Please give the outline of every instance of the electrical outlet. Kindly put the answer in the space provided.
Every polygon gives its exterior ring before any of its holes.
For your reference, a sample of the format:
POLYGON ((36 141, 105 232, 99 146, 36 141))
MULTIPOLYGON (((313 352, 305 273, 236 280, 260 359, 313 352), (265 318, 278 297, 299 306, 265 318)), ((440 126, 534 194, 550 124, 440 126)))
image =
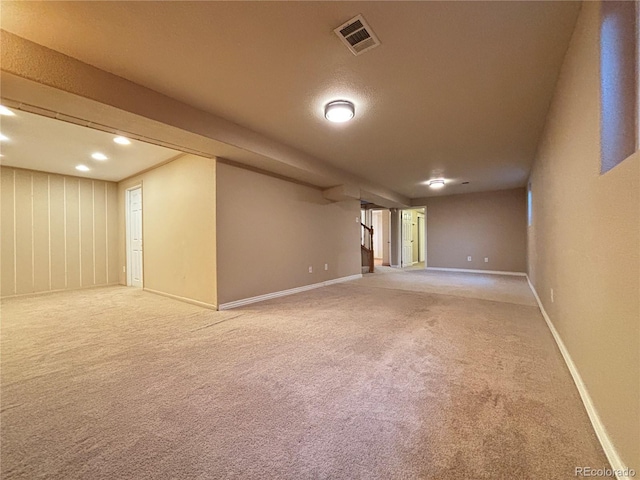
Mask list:
POLYGON ((471 262, 472 260, 472 256, 467 256, 467 261, 471 262))
POLYGON ((313 267, 311 266, 310 265, 308 269, 309 273, 313 273, 313 267))
POLYGON ((550 295, 552 303, 554 302, 554 291, 552 287, 550 290, 550 295))
POLYGON ((489 260, 488 257, 485 257, 484 260, 485 263, 488 263, 489 260))
POLYGON ((328 264, 325 263, 324 266, 324 270, 327 271, 328 269, 328 264))

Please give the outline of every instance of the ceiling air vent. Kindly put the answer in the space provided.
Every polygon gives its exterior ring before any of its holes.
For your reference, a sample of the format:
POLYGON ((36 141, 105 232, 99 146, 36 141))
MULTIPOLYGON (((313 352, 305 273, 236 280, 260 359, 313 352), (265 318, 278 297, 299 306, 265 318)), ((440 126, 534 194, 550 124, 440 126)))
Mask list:
POLYGON ((359 55, 379 45, 380 42, 370 26, 367 24, 362 15, 358 15, 345 23, 334 30, 336 34, 354 55, 359 55))

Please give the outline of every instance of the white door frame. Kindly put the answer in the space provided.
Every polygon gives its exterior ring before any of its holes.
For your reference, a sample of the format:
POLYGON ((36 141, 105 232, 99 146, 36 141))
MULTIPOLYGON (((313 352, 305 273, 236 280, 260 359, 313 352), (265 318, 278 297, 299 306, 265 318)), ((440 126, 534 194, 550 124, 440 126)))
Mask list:
POLYGON ((420 247, 423 235, 420 231, 422 226, 422 218, 418 215, 416 219, 417 223, 417 231, 418 251, 418 259, 417 257, 418 264, 421 260, 422 262, 421 255, 421 249, 420 247))
POLYGON ((374 252, 374 258, 380 259, 384 256, 383 251, 384 247, 383 242, 383 214, 382 210, 373 210, 372 213, 372 218, 371 225, 374 229, 374 234, 373 236, 374 240, 373 244, 374 252), (377 252, 378 256, 375 255, 377 252))
MULTIPOLYGON (((411 209, 404 209, 400 211, 400 231, 401 247, 400 264, 401 268, 413 265, 413 255, 411 255, 411 262, 406 261, 409 260, 405 256, 405 214, 407 213, 411 214, 411 209)), ((409 239, 412 243, 413 238, 409 239)), ((413 235, 410 236, 413 237, 413 235)))
POLYGON ((418 249, 419 255, 419 261, 425 262, 425 267, 426 269, 427 261, 426 257, 427 255, 427 250, 426 219, 426 207, 423 212, 418 212, 418 237, 419 245, 418 249), (420 227, 422 226, 422 230, 420 227))
MULTIPOLYGON (((125 233, 126 249, 125 253, 126 259, 126 274, 127 278, 126 281, 127 287, 132 285, 131 271, 132 273, 130 247, 131 249, 131 234, 130 203, 131 193, 133 190, 140 189, 142 194, 142 185, 141 183, 125 189, 125 221, 126 225, 125 233)), ((144 282, 144 262, 142 262, 141 275, 142 282, 144 282)), ((144 231, 142 237, 144 243, 144 231)), ((143 257, 144 255, 144 247, 143 249, 143 257)))

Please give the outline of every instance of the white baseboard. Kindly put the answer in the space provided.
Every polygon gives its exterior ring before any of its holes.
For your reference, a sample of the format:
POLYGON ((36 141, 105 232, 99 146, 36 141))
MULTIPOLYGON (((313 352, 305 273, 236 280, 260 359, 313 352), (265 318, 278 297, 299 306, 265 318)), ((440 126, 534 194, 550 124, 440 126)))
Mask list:
MULTIPOLYGON (((531 290, 536 300, 547 325, 553 336, 560 351, 571 374, 577 388, 593 427, 607 458, 614 472, 624 472, 628 470, 618 453, 610 438, 584 383, 565 345, 547 313, 532 283, 527 275, 526 277, 531 290)), ((630 478, 626 476, 620 476, 616 474, 616 478, 621 479, 630 478)))
POLYGON ((194 305, 209 309, 218 310, 216 305, 203 302, 185 297, 180 296, 164 292, 158 291, 144 287, 143 290, 147 292, 170 298, 177 300, 194 305))
POLYGON ((527 274, 523 272, 496 271, 490 270, 465 269, 457 268, 452 268, 430 267, 426 267, 427 270, 438 271, 456 272, 465 273, 477 273, 497 275, 526 276, 527 274))
POLYGON ((6 299, 27 297, 31 297, 67 292, 76 292, 84 290, 96 289, 108 287, 120 286, 121 284, 117 283, 110 283, 98 285, 93 285, 80 287, 61 289, 50 290, 17 294, 6 295, 0 297, 2 300, 6 299))
POLYGON ((290 295, 330 285, 344 282, 362 278, 363 274, 357 274, 348 276, 326 281, 294 288, 243 299, 230 302, 219 305, 218 310, 226 310, 238 307, 263 301, 271 299, 290 295))

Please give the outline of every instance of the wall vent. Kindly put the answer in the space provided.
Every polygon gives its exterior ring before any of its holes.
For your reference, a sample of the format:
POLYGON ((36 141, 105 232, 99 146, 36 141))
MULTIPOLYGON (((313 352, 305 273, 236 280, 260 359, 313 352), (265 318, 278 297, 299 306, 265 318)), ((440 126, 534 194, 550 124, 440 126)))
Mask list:
POLYGON ((341 40, 354 55, 359 55, 379 45, 380 41, 365 20, 361 14, 360 14, 338 27, 334 31, 341 40))

